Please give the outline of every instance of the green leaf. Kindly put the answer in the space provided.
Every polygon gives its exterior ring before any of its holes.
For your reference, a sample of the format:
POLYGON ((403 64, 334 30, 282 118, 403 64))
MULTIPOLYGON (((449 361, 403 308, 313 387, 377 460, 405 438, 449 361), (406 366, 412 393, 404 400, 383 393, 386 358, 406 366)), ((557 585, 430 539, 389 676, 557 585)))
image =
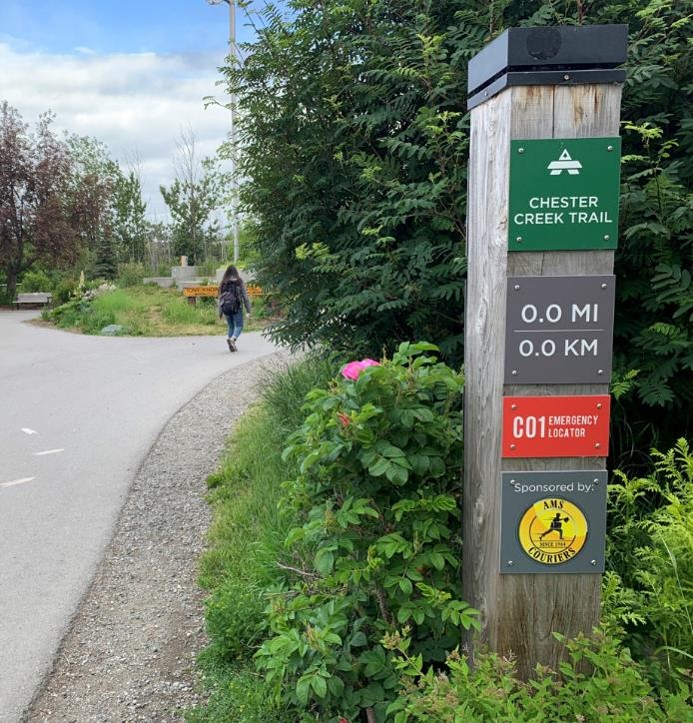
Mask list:
POLYGON ((370 474, 376 477, 381 476, 387 472, 393 465, 387 459, 380 457, 374 464, 370 466, 368 470, 370 474))
POLYGON ((362 631, 357 631, 351 638, 349 642, 352 647, 359 647, 364 646, 368 644, 368 640, 366 636, 362 631))
POLYGON ((332 550, 327 548, 322 548, 316 553, 314 563, 315 568, 321 575, 328 575, 332 572, 334 564, 334 555, 332 550))
POLYGON ((316 675, 311 678, 311 685, 316 694, 320 698, 325 698, 327 691, 327 682, 323 676, 316 675))
POLYGON ((410 595, 413 591, 413 586, 411 581, 407 578, 401 578, 399 581, 399 587, 405 594, 410 595))
POLYGON ((311 678, 304 676, 299 679, 296 685, 296 694, 297 698, 302 705, 307 705, 309 699, 311 686, 311 678))

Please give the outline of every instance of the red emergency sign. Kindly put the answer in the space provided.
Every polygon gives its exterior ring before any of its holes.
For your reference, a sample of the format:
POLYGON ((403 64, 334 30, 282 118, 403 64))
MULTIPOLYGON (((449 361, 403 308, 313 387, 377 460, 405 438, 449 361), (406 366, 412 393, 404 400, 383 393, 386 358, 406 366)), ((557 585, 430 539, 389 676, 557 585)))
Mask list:
POLYGON ((583 395, 579 396, 555 396, 503 397, 502 458, 589 457, 606 457, 608 453, 610 402, 610 395, 583 395))

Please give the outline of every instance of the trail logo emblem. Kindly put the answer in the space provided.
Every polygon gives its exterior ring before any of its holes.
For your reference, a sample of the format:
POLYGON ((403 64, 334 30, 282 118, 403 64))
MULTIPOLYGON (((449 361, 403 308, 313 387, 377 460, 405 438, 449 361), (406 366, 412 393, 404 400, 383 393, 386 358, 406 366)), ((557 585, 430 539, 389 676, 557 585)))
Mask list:
POLYGON ((564 149, 558 160, 554 160, 548 164, 547 169, 550 170, 550 175, 554 176, 561 175, 564 170, 567 171, 569 175, 579 175, 582 165, 579 160, 573 160, 567 149, 564 149))
POLYGON ((534 503, 526 510, 519 523, 518 536, 520 545, 526 554, 537 563, 547 565, 559 565, 573 559, 585 545, 588 533, 588 522, 582 510, 574 503, 562 498, 544 498, 534 503))

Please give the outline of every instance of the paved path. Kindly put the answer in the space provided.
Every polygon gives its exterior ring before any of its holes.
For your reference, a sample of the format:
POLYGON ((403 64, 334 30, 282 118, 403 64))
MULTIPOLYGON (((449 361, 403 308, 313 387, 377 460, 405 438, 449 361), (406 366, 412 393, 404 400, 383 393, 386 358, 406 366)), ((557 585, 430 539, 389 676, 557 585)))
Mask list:
POLYGON ((168 418, 207 383, 226 370, 272 352, 275 348, 257 334, 244 334, 237 354, 228 353, 223 337, 190 337, 155 339, 86 337, 20 323, 34 315, 30 312, 0 312, 0 723, 17 722, 49 668, 66 628, 88 586, 111 535, 115 520, 135 473, 168 418))

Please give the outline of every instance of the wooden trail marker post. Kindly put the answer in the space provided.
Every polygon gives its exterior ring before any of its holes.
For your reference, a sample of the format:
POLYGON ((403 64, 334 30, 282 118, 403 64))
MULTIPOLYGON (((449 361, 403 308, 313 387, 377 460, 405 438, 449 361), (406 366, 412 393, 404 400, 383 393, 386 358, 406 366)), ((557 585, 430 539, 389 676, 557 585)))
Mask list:
POLYGON ((608 452, 609 398, 614 301, 613 254, 617 239, 620 148, 619 113, 627 45, 627 26, 566 27, 509 29, 469 63, 471 123, 467 243, 468 277, 466 293, 464 531, 463 575, 465 599, 482 612, 482 641, 501 654, 515 653, 521 677, 529 678, 537 662, 555 667, 562 658, 562 646, 551 636, 555 630, 571 637, 581 632, 590 633, 599 620, 601 574, 604 564, 606 489, 605 458, 608 452))

